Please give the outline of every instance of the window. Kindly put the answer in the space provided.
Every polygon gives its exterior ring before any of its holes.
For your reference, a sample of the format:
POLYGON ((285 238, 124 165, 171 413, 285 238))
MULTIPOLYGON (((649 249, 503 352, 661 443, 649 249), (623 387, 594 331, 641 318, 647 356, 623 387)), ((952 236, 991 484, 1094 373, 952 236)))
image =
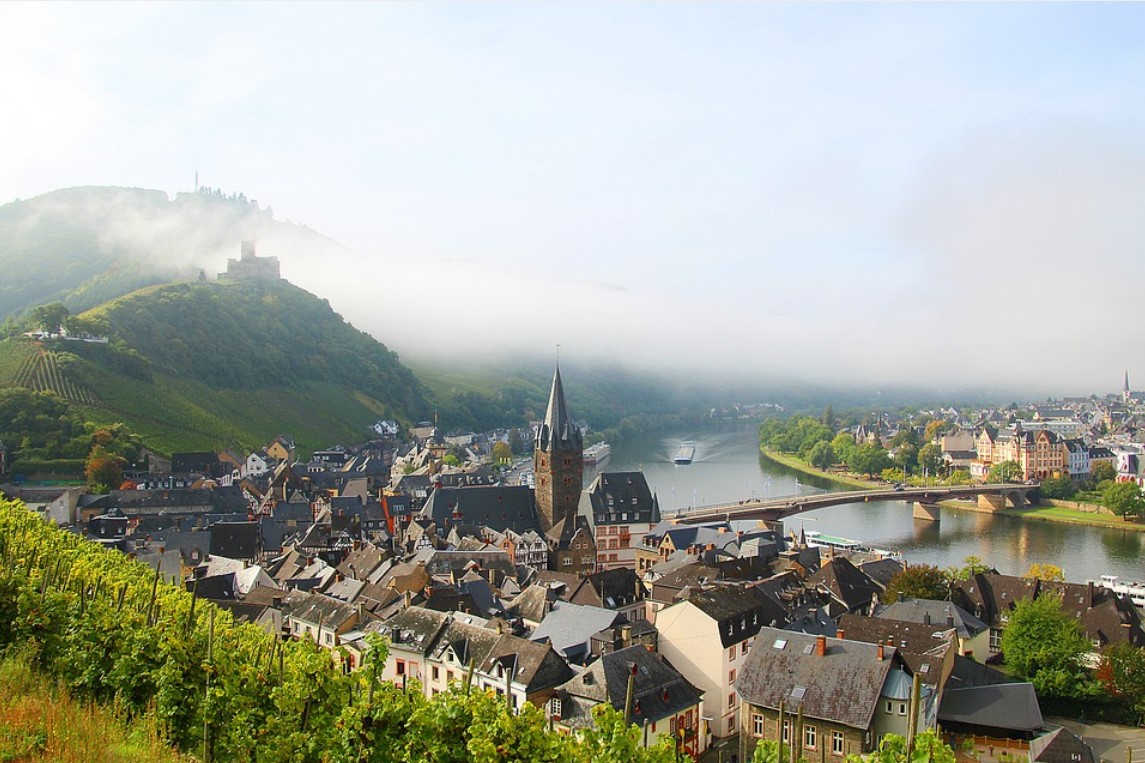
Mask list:
POLYGON ((816 727, 811 725, 806 725, 804 728, 804 747, 807 749, 816 749, 817 737, 816 727))
POLYGON ((727 708, 732 708, 735 706, 735 702, 736 696, 735 692, 728 693, 727 704, 727 708))
POLYGON ((728 684, 730 685, 735 683, 736 677, 736 669, 731 669, 728 674, 728 684))
POLYGON ((838 731, 832 731, 832 740, 831 751, 833 755, 843 755, 844 751, 844 736, 842 732, 838 731))
POLYGON ((893 714, 893 705, 892 701, 888 700, 887 702, 886 700, 886 713, 889 714, 893 714))
POLYGON ((439 680, 439 667, 435 665, 431 669, 432 679, 435 681, 439 680))
POLYGON ((755 737, 763 737, 764 725, 763 716, 760 714, 752 714, 752 732, 755 737))
POLYGON ((741 656, 746 656, 748 652, 750 647, 749 642, 751 640, 746 640, 740 644, 741 652, 741 656))
POLYGON ((571 567, 572 565, 572 560, 571 558, 566 556, 562 561, 562 565, 566 567, 571 567))
POLYGON ((325 633, 324 636, 324 640, 326 644, 332 644, 333 640, 333 636, 329 633, 325 633))
POLYGON ((784 744, 788 744, 790 742, 791 732, 791 720, 784 720, 783 723, 781 736, 781 740, 784 744))
POLYGON ((997 653, 1001 651, 1001 641, 1002 633, 1000 629, 992 628, 991 627, 989 637, 989 649, 991 653, 997 653))
POLYGON ((562 713, 562 703, 561 699, 557 697, 553 697, 551 700, 551 715, 560 717, 562 713))
POLYGON ((898 708, 898 714, 901 716, 905 716, 907 713, 907 703, 903 702, 900 702, 898 708))
POLYGON ((447 670, 446 679, 447 682, 453 682, 455 677, 455 673, 451 670, 447 670))
POLYGON ((396 662, 396 671, 397 675, 405 675, 406 671, 406 664, 405 660, 399 659, 396 662))
POLYGON ((733 644, 733 646, 729 648, 727 652, 727 656, 728 660, 734 660, 736 655, 736 648, 733 644))

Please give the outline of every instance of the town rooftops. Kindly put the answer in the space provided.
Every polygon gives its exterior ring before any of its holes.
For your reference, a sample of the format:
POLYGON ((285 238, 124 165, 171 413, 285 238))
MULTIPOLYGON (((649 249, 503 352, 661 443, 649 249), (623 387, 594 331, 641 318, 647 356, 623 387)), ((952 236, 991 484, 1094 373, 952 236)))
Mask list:
POLYGON ((1008 683, 965 688, 949 689, 944 693, 938 712, 938 720, 947 728, 973 728, 979 730, 990 730, 1032 733, 1042 728, 1044 722, 1033 686, 1029 683, 1008 683))
POLYGON ((759 633, 738 678, 736 690, 745 703, 776 710, 782 701, 790 714, 801 707, 804 717, 829 721, 858 729, 869 729, 883 689, 892 667, 902 667, 902 662, 894 649, 855 641, 803 634, 763 627, 759 633))

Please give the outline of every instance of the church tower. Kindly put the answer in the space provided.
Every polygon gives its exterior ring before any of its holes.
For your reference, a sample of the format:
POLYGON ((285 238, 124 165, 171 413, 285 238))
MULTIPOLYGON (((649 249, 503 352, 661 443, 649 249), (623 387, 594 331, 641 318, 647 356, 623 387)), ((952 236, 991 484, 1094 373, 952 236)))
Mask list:
POLYGON ((546 535, 553 526, 565 521, 565 529, 569 530, 575 522, 582 490, 583 474, 583 436, 571 420, 567 409, 558 365, 554 374, 547 411, 536 436, 534 456, 535 497, 542 530, 546 535))
POLYGON ((1131 394, 1129 381, 1128 370, 1126 370, 1125 375, 1123 391, 1123 402, 1128 403, 1130 402, 1131 394))

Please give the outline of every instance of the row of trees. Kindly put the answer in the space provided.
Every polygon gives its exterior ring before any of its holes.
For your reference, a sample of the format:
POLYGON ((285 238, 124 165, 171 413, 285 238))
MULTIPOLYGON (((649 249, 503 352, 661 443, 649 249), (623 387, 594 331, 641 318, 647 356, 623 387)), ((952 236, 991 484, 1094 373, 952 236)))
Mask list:
POLYGON ((640 732, 606 703, 595 711, 596 727, 575 738, 550 732, 541 711, 527 704, 518 715, 506 706, 504 698, 459 683, 431 699, 380 680, 386 644, 375 640, 361 670, 343 672, 334 654, 307 641, 282 641, 250 624, 235 624, 230 613, 162 580, 151 568, 46 524, 18 503, 2 501, 0 505, 0 650, 15 646, 26 649, 35 668, 61 681, 73 694, 121 708, 127 715, 153 713, 169 743, 206 761, 243 760, 264 763, 372 763, 433 760, 447 763, 513 761, 588 763, 601 760, 667 763, 675 757, 670 739, 649 750, 640 746, 640 732))
MULTIPOLYGON (((770 418, 761 423, 759 431, 761 445, 769 449, 794 454, 814 467, 825 470, 837 464, 843 464, 852 472, 872 477, 891 470, 898 470, 888 475, 900 481, 914 472, 937 476, 943 469, 942 450, 936 443, 922 440, 915 428, 905 427, 889 441, 890 451, 876 440, 858 443, 847 430, 836 432, 824 421, 834 419, 828 408, 822 420, 806 416, 795 416, 788 419, 770 418)), ((945 427, 945 422, 931 421, 926 430, 933 437, 945 427)))

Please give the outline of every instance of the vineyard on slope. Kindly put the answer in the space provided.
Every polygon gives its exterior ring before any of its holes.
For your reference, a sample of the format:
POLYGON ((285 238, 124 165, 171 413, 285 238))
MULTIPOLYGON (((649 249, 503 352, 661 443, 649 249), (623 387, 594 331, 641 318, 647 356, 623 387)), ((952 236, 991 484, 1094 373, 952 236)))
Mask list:
POLYGON ((280 640, 251 624, 236 624, 228 612, 160 579, 149 567, 43 522, 19 502, 0 501, 0 649, 28 649, 38 670, 58 679, 76 696, 118 706, 129 715, 153 714, 163 735, 174 746, 208 761, 253 761, 257 763, 367 763, 387 761, 522 761, 584 763, 603 761, 666 763, 674 758, 670 740, 649 750, 639 746, 639 732, 607 704, 597 708, 596 727, 575 738, 548 731, 542 711, 527 703, 518 715, 507 709, 503 699, 460 683, 430 699, 379 679, 386 646, 378 641, 360 670, 347 674, 339 669, 333 655, 308 641, 280 640))

